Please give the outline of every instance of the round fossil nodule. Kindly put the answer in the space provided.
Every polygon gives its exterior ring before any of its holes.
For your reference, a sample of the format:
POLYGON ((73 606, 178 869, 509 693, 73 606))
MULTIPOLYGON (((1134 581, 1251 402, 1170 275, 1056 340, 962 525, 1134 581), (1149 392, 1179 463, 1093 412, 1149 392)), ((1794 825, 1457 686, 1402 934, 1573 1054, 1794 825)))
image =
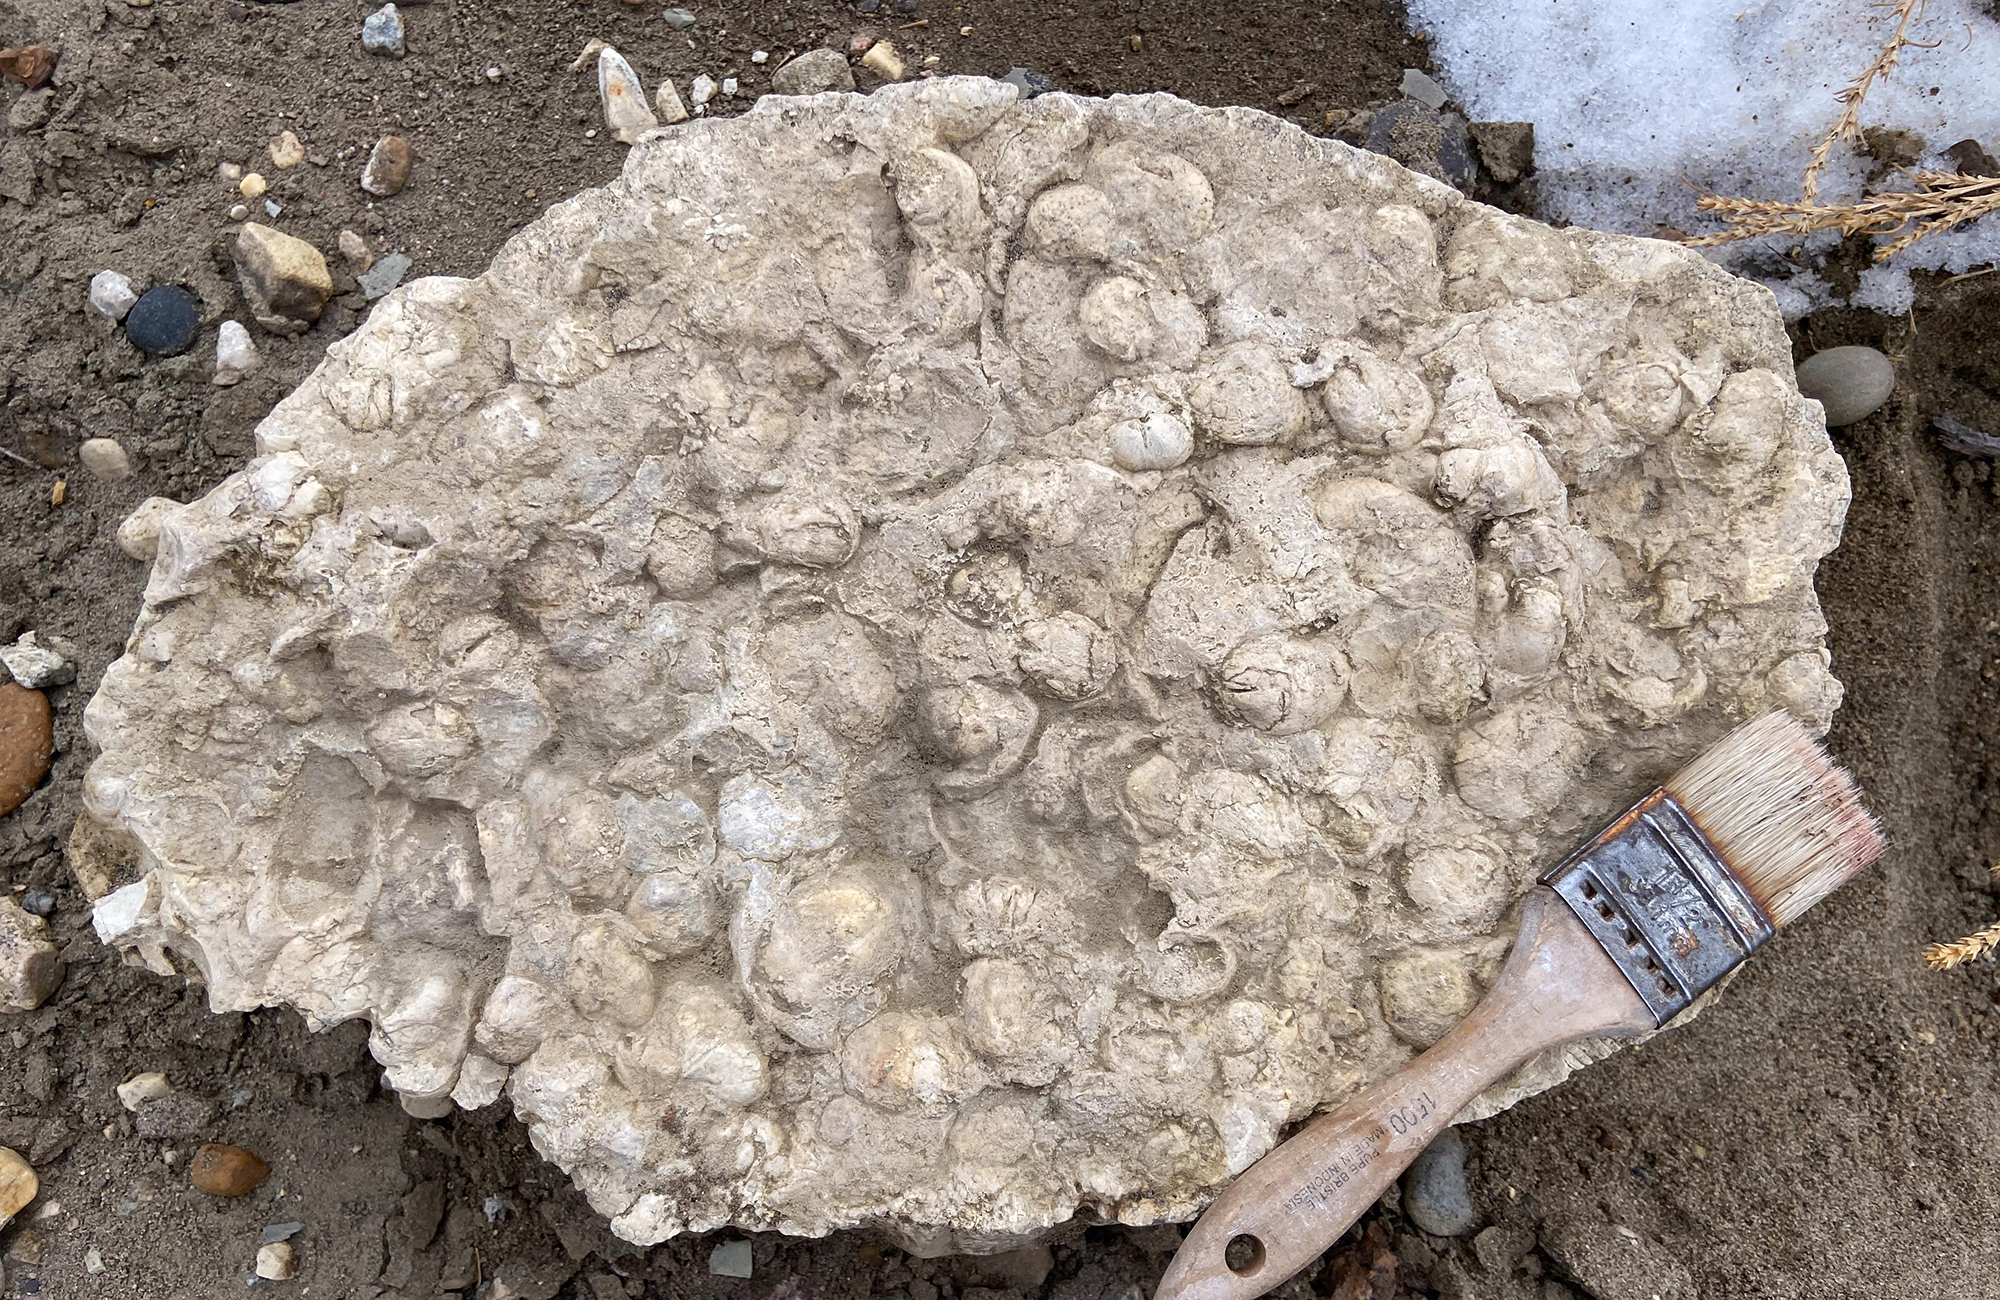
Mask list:
MULTIPOLYGON (((646 133, 616 182, 548 209, 474 279, 422 278, 392 292, 257 429, 257 457, 199 501, 149 501, 120 537, 152 564, 136 629, 87 708, 86 842, 106 846, 96 930, 164 974, 200 970, 217 1009, 289 1004, 320 1025, 365 1016, 389 1085, 422 1115, 509 1098, 545 1152, 634 1243, 727 1225, 813 1234, 869 1222, 935 1249, 1001 1246, 1080 1212, 1151 1222, 1188 1218, 1291 1125, 1394 1068, 1478 999, 1534 875, 1741 717, 1781 704, 1823 726, 1838 703, 1811 578, 1839 534, 1848 488, 1767 295, 1682 249, 1492 213, 1381 158, 1270 121, 1157 97, 1019 99, 997 82, 942 77, 862 96, 775 97, 693 134, 646 133)), ((1551 1058, 1474 1104, 1483 1114, 1562 1076, 1551 1058)))

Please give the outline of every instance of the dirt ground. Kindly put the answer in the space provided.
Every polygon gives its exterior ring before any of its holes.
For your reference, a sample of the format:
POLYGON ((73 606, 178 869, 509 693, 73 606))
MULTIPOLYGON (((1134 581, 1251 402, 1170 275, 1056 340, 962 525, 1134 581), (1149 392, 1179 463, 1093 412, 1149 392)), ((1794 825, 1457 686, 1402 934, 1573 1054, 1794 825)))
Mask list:
MULTIPOLYGON (((692 4, 696 25, 672 31, 655 1, 475 0, 405 6, 410 56, 395 62, 363 53, 355 0, 0 0, 0 46, 35 40, 63 50, 48 101, 18 112, 19 87, 0 90, 0 350, 0 447, 37 465, 0 458, 0 641, 30 628, 77 645, 79 680, 52 692, 60 753, 47 784, 0 824, 0 890, 52 889, 68 979, 40 1011, 0 1018, 0 1138, 41 1172, 41 1200, 0 1237, 0 1296, 172 1300, 242 1295, 248 1283, 302 1296, 744 1300, 1135 1300, 1155 1284, 1180 1230, 1070 1225, 1053 1236, 1053 1267, 1039 1283, 969 1259, 916 1260, 866 1234, 754 1239, 751 1280, 709 1275, 710 1237, 639 1251, 616 1241, 500 1104, 437 1122, 413 1121, 379 1090, 360 1025, 313 1037, 289 1012, 210 1015, 199 991, 119 965, 96 941, 62 854, 89 754, 82 707, 129 630, 144 572, 115 547, 115 526, 145 496, 191 499, 242 465, 255 424, 367 310, 348 282, 316 328, 292 342, 258 333, 265 368, 236 389, 210 386, 215 324, 241 307, 218 242, 236 193, 216 172, 227 161, 269 176, 279 226, 331 252, 343 227, 414 258, 416 273, 472 274, 544 205, 613 176, 626 151, 599 134, 594 76, 568 67, 593 35, 625 50, 645 78, 738 75, 745 108, 786 54, 867 31, 892 37, 915 70, 999 74, 1025 64, 1080 94, 1165 89, 1201 102, 1249 104, 1323 130, 1328 112, 1386 99, 1424 52, 1376 0, 1330 3, 993 0, 874 12, 816 0, 692 4), (106 267, 203 297, 204 339, 185 357, 149 362, 84 305, 89 276, 106 267), (233 1141, 260 1151, 276 1172, 251 1198, 223 1203, 188 1188, 185 1161, 201 1141, 233 1141), (412 139, 418 163, 406 193, 370 203, 354 182, 368 146, 389 131, 412 139), (113 1089, 154 1069, 195 1100, 174 1123, 137 1133, 113 1089), (298 1280, 257 1284, 250 1269, 264 1227, 300 1222, 298 1280), (135 477, 106 485, 76 469, 79 441, 112 435, 133 454, 135 477), (305 142, 308 162, 280 172, 263 150, 285 128, 305 142)), ((1899 393, 1883 412, 1835 436, 1855 481, 1846 542, 1820 574, 1837 671, 1849 689, 1831 741, 1868 788, 1894 839, 1886 863, 1776 939, 1710 1014, 1465 1133, 1482 1234, 1454 1240, 1423 1237, 1388 1203, 1281 1295, 1536 1300, 1999 1295, 2000 989, 1991 966, 1932 976, 1916 954, 2000 911, 1985 866, 2000 854, 2000 747, 1999 531, 1993 465, 1941 452, 1927 425, 1939 413, 2000 433, 2000 276, 1926 288, 1909 319, 1827 312, 1801 323, 1799 349, 1870 342, 1899 357, 1899 393)))

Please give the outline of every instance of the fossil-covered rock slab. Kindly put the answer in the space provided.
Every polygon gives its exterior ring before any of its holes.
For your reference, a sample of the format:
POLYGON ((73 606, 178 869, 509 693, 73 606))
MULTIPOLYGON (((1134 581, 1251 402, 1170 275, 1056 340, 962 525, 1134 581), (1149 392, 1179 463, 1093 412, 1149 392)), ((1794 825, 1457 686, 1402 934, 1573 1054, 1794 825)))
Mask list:
MULTIPOLYGON (((992 1244, 1082 1212, 1138 1222, 1190 1214, 1295 1121, 1409 1058, 1472 1005, 1506 949, 1513 906, 1536 872, 1736 720, 1778 704, 1824 724, 1837 702, 1811 576, 1838 536, 1848 490, 1767 294, 1668 244, 1541 227, 1259 114, 1151 97, 1088 101, 957 78, 859 96, 766 99, 748 116, 647 135, 617 183, 552 208, 475 280, 424 279, 390 295, 259 428, 257 459, 202 500, 163 513, 142 617, 89 709, 88 840, 109 854, 97 927, 159 968, 198 972, 219 1009, 289 1003, 318 1025, 365 1016, 390 1083, 417 1109, 512 1100, 545 1151, 633 1241, 726 1223, 804 1233, 876 1220, 927 1246, 992 1244)), ((1556 1078, 1547 1062, 1506 1095, 1556 1078)))

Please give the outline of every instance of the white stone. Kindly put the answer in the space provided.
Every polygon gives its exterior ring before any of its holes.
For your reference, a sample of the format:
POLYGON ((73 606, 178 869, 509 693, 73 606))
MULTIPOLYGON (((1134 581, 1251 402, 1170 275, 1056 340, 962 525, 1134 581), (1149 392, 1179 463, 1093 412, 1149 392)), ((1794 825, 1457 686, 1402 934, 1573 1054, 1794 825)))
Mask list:
POLYGON ((132 472, 130 457, 119 443, 113 439, 98 437, 85 440, 79 447, 79 462, 90 476, 101 481, 120 481, 130 476, 132 472))
POLYGON ((716 81, 706 74, 699 74, 691 81, 690 92, 690 99, 697 110, 702 110, 714 97, 718 89, 716 81))
POLYGON ((230 386, 237 383, 260 366, 262 357, 246 327, 234 319, 224 319, 218 330, 216 368, 212 383, 221 386, 230 386))
POLYGON ((254 1270, 258 1278, 273 1281, 282 1281, 294 1278, 298 1272, 297 1247, 291 1241, 278 1241, 262 1244, 257 1250, 254 1270))
POLYGON ((171 1095, 174 1091, 166 1075, 159 1072, 146 1072, 134 1076, 117 1086, 117 1094, 122 1105, 129 1112, 136 1112, 146 1103, 171 1095))
POLYGON ((769 56, 767 51, 759 49, 754 51, 751 56, 751 61, 753 64, 760 65, 767 63, 769 56))
POLYGON ((655 111, 660 124, 670 125, 689 119, 689 112, 670 78, 663 78, 655 93, 655 111))
POLYGON ((627 60, 614 48, 606 47, 598 55, 599 92, 606 124, 614 139, 625 144, 635 143, 641 133, 658 125, 658 120, 647 104, 643 85, 627 60))
POLYGON ((720 84, 720 91, 724 96, 735 97, 738 90, 738 80, 733 77, 725 77, 720 84))
POLYGON ((118 527, 116 539, 121 550, 135 560, 150 562, 156 555, 162 517, 166 512, 177 508, 181 504, 165 497, 150 497, 141 503, 118 527))
POLYGON ((57 647, 41 644, 35 631, 24 632, 12 645, 0 647, 0 663, 15 682, 30 689, 41 690, 75 681, 75 664, 57 647))
POLYGON ((860 64, 887 81, 898 81, 904 76, 905 66, 892 43, 885 40, 878 40, 861 56, 860 64))
POLYGON ((129 278, 117 271, 105 270, 95 274, 90 282, 89 295, 91 306, 104 317, 115 322, 121 322, 139 297, 129 278))
MULTIPOLYGON (((562 203, 514 236, 480 278, 425 277, 393 290, 258 427, 256 458, 202 499, 165 512, 135 634, 87 708, 86 814, 147 873, 95 906, 102 940, 168 972, 200 954, 215 1006, 290 1005, 318 1025, 367 1016, 389 1087, 425 1114, 504 1092, 537 1143, 632 1242, 732 1224, 812 1233, 869 1224, 938 1250, 1005 1245, 1091 1205, 1136 1222, 1186 1220, 1286 1129, 1393 1069, 1479 996, 1535 875, 1741 718, 1780 705, 1824 728, 1838 702, 1811 577, 1838 537, 1848 488, 1769 295, 1679 247, 1507 217, 1375 156, 1252 114, 1151 97, 1026 99, 986 79, 942 78, 756 110, 633 152, 620 179, 562 203)), ((1539 1061, 1471 1107, 1478 1115, 1561 1078, 1572 1057, 1539 1061)))

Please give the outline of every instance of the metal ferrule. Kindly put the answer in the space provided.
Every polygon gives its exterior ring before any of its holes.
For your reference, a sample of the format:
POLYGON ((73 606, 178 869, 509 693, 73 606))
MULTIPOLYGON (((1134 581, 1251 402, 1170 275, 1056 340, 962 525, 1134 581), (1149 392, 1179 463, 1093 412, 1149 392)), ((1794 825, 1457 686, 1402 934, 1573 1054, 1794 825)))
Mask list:
POLYGON ((1590 931, 1663 1025, 1772 936, 1772 922, 1739 884, 1721 856, 1679 804, 1663 790, 1659 789, 1542 877, 1590 931))

